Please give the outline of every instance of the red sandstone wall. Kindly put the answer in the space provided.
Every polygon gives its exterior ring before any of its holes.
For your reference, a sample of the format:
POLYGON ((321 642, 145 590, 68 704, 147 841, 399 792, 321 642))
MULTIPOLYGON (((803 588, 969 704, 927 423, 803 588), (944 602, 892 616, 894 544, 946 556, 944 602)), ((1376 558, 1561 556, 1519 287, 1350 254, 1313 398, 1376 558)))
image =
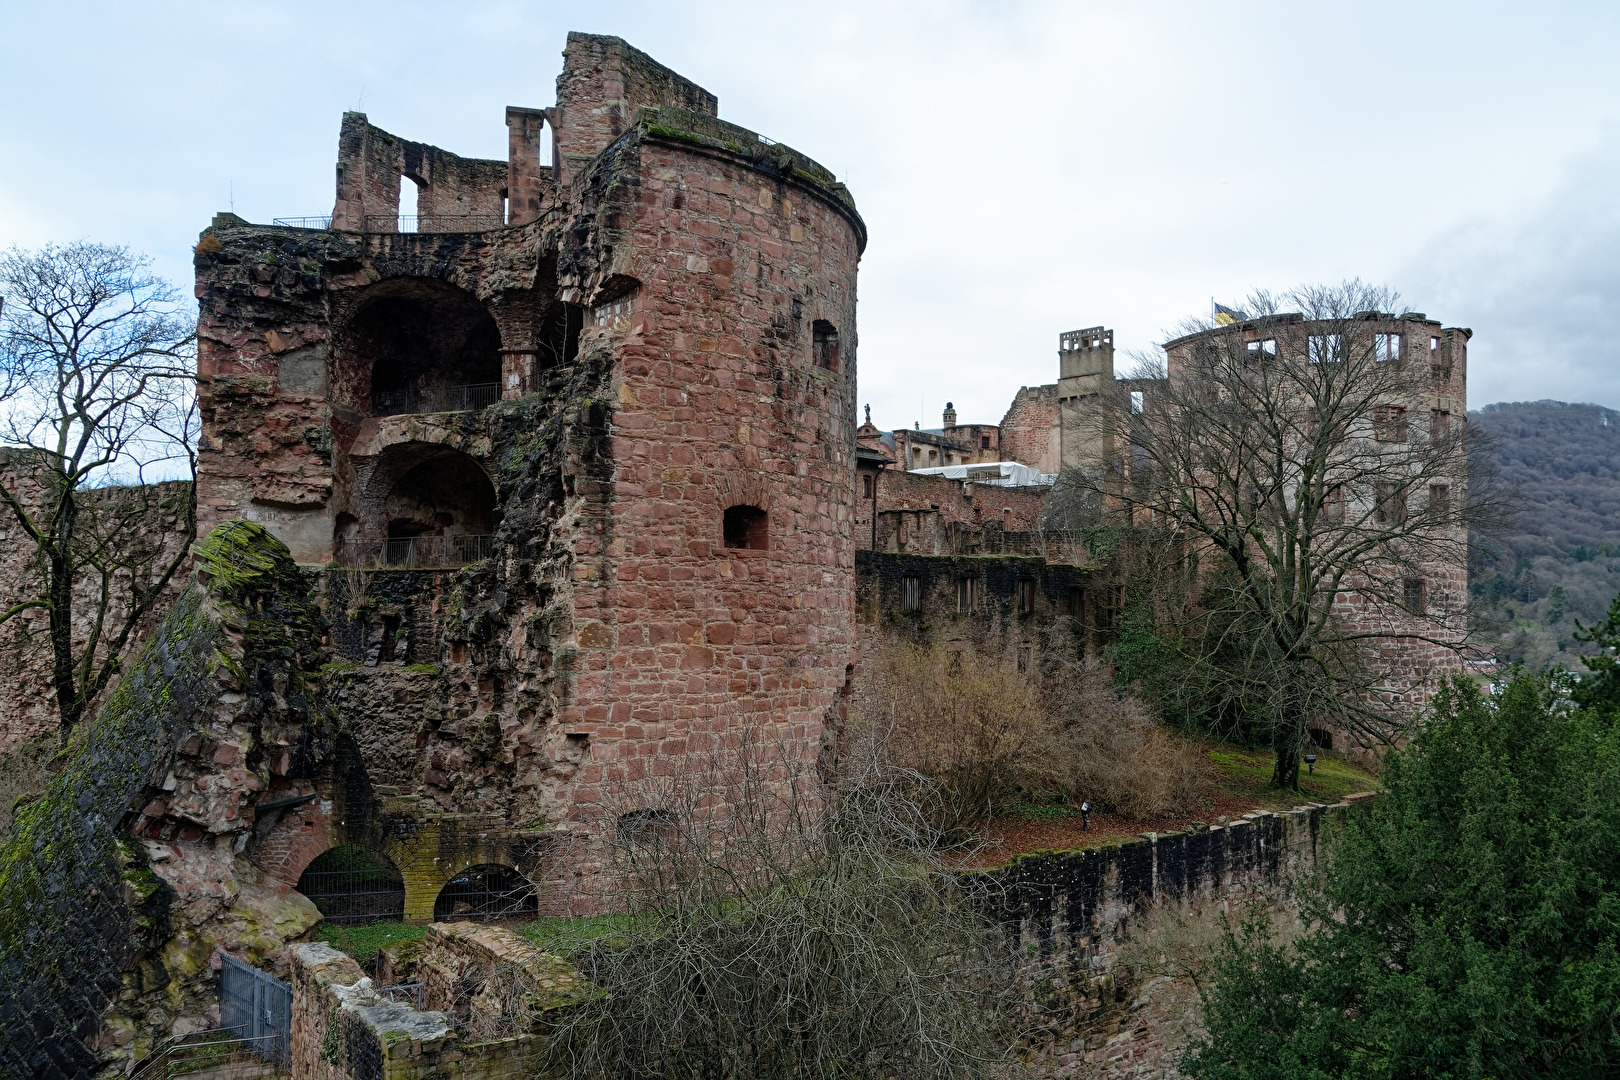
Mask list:
MULTIPOLYGON (((1010 532, 1031 532, 1041 511, 1048 488, 1008 488, 888 469, 877 472, 877 549, 932 554, 951 553, 953 530, 979 530, 988 525, 1010 532)), ((872 548, 871 501, 857 497, 854 507, 854 546, 863 549, 872 548)))
POLYGON ((1061 466, 1061 449, 1058 431, 1059 419, 1056 384, 1020 388, 1001 423, 1000 445, 1003 460, 1015 461, 1051 473, 1059 473, 1061 466))
POLYGON ((563 712, 564 727, 590 733, 591 762, 580 770, 574 800, 587 813, 605 784, 677 768, 679 754, 713 747, 720 733, 745 720, 812 756, 845 681, 852 646, 855 273, 863 238, 845 209, 746 166, 657 141, 641 147, 639 195, 623 241, 630 246, 630 271, 641 283, 628 312, 582 334, 582 353, 600 344, 615 350, 617 370, 610 519, 602 536, 582 535, 574 543, 575 638, 581 649, 574 703, 563 712), (768 550, 727 549, 721 540, 724 509, 740 503, 768 512, 768 550), (842 352, 838 371, 820 368, 812 358, 811 323, 823 319, 837 327, 842 352))

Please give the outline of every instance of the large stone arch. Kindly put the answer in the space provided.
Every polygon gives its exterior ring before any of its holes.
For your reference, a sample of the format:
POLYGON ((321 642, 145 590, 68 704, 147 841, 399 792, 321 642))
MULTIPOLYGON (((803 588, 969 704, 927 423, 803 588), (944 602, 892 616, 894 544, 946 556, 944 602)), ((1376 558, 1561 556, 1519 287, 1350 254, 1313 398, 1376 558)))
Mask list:
POLYGON ((498 386, 501 378, 502 333, 489 307, 468 290, 439 278, 410 276, 385 279, 347 296, 335 330, 330 388, 333 405, 359 416, 429 413, 468 407, 466 387, 498 386))

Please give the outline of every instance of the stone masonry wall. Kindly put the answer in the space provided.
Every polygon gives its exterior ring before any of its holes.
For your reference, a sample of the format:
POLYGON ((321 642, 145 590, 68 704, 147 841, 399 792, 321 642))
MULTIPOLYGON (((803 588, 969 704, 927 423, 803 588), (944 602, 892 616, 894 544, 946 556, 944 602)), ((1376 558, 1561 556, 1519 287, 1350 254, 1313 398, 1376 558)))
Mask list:
POLYGON ((1001 423, 1001 443, 1003 459, 1016 461, 1055 475, 1061 468, 1061 437, 1059 428, 1060 418, 1056 384, 1019 388, 1001 423))
POLYGON ((1118 962, 1118 950, 1154 912, 1166 909, 1226 908, 1252 900, 1291 905, 1290 888, 1316 868, 1325 830, 1354 807, 1348 802, 1325 807, 1315 803, 1282 813, 1257 812, 1218 825, 1169 834, 1146 834, 1140 839, 1082 851, 1025 855, 1004 868, 985 872, 997 905, 995 915, 1018 950, 1034 1034, 1029 1040, 1031 1060, 1045 1076, 1097 1078, 1171 1078, 1190 1022, 1196 1023, 1196 994, 1179 980, 1139 986, 1118 962))

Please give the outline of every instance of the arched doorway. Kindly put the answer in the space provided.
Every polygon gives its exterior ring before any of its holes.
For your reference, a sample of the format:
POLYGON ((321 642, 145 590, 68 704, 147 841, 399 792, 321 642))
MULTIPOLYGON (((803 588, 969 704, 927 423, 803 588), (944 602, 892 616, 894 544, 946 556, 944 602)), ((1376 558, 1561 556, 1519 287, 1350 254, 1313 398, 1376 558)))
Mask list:
POLYGON ((434 906, 434 921, 467 920, 490 920, 537 917, 538 901, 533 885, 515 869, 501 864, 479 864, 461 871, 442 888, 434 906))
POLYGON ((296 889, 314 903, 328 922, 351 924, 403 918, 406 891, 401 874, 386 857, 359 844, 348 844, 329 849, 311 862, 300 877, 296 889))
POLYGON ((469 292, 437 279, 406 278, 387 280, 367 290, 365 300, 345 324, 340 336, 340 361, 335 388, 358 412, 378 416, 478 409, 500 400, 500 333, 492 314, 469 292))
POLYGON ((462 452, 440 444, 413 442, 390 446, 381 453, 358 516, 338 540, 338 559, 342 564, 410 568, 454 567, 489 557, 496 518, 496 491, 487 473, 475 459, 462 452))

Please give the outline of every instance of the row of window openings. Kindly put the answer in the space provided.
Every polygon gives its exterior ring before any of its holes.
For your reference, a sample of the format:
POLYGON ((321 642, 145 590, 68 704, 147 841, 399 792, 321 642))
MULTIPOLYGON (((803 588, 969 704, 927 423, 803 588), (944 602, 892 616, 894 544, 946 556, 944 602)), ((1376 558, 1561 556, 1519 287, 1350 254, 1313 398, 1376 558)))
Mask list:
MULTIPOLYGON (((1404 524, 1408 516, 1408 492, 1404 489, 1391 484, 1375 486, 1375 521, 1379 524, 1404 524)), ((1343 524, 1346 516, 1346 498, 1343 490, 1335 490, 1325 497, 1321 510, 1322 520, 1330 524, 1343 524)), ((1450 486, 1446 484, 1430 484, 1428 488, 1428 508, 1432 515, 1443 515, 1450 510, 1450 486)), ((1258 516, 1264 509, 1265 501, 1261 492, 1252 488, 1249 494, 1249 508, 1251 516, 1258 516)))
MULTIPOLYGON (((1343 336, 1336 334, 1308 335, 1308 354, 1311 363, 1338 362, 1344 355, 1343 336)), ((1397 362, 1403 358, 1405 336, 1397 333, 1379 333, 1374 336, 1374 355, 1377 362, 1397 362)), ((1277 342, 1275 337, 1246 341, 1246 352, 1253 357, 1277 355, 1277 342)), ((1440 350, 1440 337, 1431 335, 1429 339, 1429 351, 1432 360, 1438 358, 1440 350)))
MULTIPOLYGON (((978 610, 982 602, 979 579, 964 576, 955 579, 955 591, 956 613, 967 614, 978 610)), ((902 577, 901 611, 911 613, 920 612, 922 608, 921 577, 909 575, 902 577)), ((1036 595, 1036 582, 1032 579, 1020 579, 1015 584, 1016 609, 1018 614, 1031 614, 1035 611, 1036 595)))

